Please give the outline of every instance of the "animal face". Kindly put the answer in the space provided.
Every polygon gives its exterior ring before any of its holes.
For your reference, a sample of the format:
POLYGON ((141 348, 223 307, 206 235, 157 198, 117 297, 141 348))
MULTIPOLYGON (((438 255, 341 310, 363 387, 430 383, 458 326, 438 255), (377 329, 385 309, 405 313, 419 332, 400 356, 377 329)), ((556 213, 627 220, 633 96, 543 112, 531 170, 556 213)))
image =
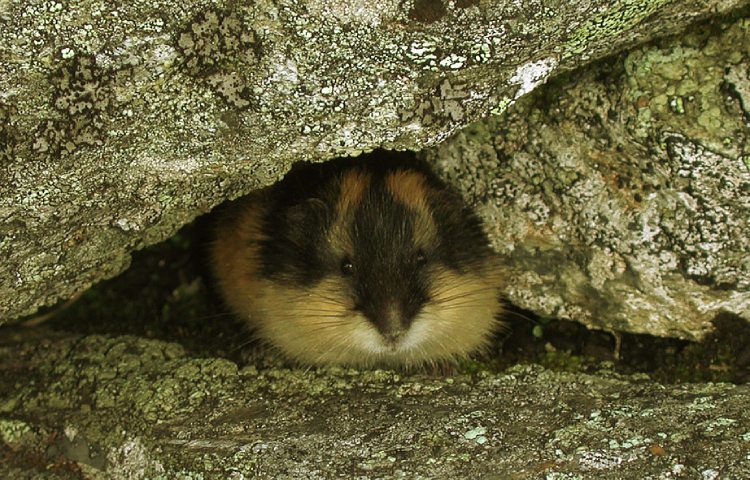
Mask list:
POLYGON ((296 359, 312 364, 419 364, 463 355, 485 344, 494 329, 499 308, 499 281, 492 254, 478 218, 466 208, 461 198, 425 169, 386 164, 353 163, 346 168, 314 166, 289 174, 285 193, 270 200, 263 220, 262 237, 254 240, 257 244, 257 284, 252 295, 250 313, 262 336, 296 359))

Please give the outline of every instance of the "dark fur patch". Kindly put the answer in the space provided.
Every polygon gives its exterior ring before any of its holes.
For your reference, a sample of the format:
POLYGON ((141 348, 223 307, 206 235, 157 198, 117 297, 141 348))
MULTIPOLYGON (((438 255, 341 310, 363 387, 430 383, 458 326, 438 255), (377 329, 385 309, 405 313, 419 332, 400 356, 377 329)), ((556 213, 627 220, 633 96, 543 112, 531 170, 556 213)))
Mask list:
POLYGON ((478 216, 467 206, 457 192, 445 191, 442 194, 429 200, 431 208, 439 217, 440 221, 436 222, 439 239, 436 245, 437 249, 436 256, 448 267, 462 273, 466 273, 484 264, 494 253, 489 245, 489 241, 483 229, 482 223, 478 216))
POLYGON ((418 260, 418 247, 414 241, 415 213, 399 202, 387 191, 381 178, 374 184, 358 210, 350 229, 354 247, 354 272, 351 274, 357 306, 381 332, 385 333, 398 328, 406 329, 427 299, 428 280, 424 267, 418 260), (396 324, 391 319, 391 310, 397 311, 402 321, 396 324))
POLYGON ((460 195, 445 184, 424 163, 411 158, 380 157, 373 155, 354 159, 341 159, 321 164, 297 164, 284 180, 270 189, 269 209, 263 219, 263 229, 267 237, 260 245, 261 273, 268 279, 304 287, 312 285, 331 275, 345 276, 350 290, 331 294, 348 298, 355 309, 362 311, 382 333, 405 330, 427 301, 431 285, 429 268, 446 268, 466 274, 481 266, 492 253, 478 217, 466 207, 460 195), (341 198, 342 181, 348 182, 343 191, 351 192, 351 173, 355 168, 367 175, 367 184, 357 191, 357 202, 348 202, 341 198), (347 215, 348 226, 332 229, 342 218, 341 205, 351 205, 351 215, 347 215), (342 262, 351 262, 353 269, 342 273, 342 262), (417 189, 413 173, 398 172, 416 172, 422 178, 417 189), (354 251, 346 253, 339 245, 348 245, 354 251), (348 237, 331 239, 331 234, 348 237), (429 221, 429 228, 425 227, 425 215, 429 221), (405 182, 400 186, 393 182, 405 182))

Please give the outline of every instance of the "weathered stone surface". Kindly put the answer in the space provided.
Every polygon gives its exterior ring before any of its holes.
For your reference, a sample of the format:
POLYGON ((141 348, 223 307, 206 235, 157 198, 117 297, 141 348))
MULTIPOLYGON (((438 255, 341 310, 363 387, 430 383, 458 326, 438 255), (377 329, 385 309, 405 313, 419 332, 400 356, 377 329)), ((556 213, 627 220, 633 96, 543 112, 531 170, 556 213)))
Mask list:
POLYGON ((153 478, 518 478, 522 479, 605 478, 711 478, 738 479, 750 477, 750 387, 724 384, 659 385, 645 376, 622 377, 604 369, 595 376, 544 371, 541 367, 519 365, 503 373, 436 377, 381 371, 287 369, 271 361, 244 368, 221 358, 188 358, 179 345, 128 337, 65 338, 0 347, 0 443, 6 450, 0 450, 0 475, 4 478, 96 478, 125 479, 153 478))
POLYGON ((167 238, 181 225, 225 199, 276 180, 293 160, 329 158, 375 147, 419 148, 440 142, 457 129, 492 111, 499 112, 551 75, 659 34, 679 31, 695 19, 748 4, 745 0, 540 2, 395 0, 382 2, 287 1, 233 2, 59 2, 10 0, 0 5, 0 323, 28 313, 88 287, 92 282, 118 273, 129 264, 129 251, 167 238))
POLYGON ((507 296, 515 303, 543 315, 575 319, 596 328, 700 339, 720 311, 730 311, 750 320, 750 102, 750 19, 746 18, 720 26, 711 34, 702 31, 646 47, 560 80, 515 105, 505 115, 482 122, 427 152, 427 156, 439 164, 445 175, 463 187, 480 206, 508 272, 507 296))

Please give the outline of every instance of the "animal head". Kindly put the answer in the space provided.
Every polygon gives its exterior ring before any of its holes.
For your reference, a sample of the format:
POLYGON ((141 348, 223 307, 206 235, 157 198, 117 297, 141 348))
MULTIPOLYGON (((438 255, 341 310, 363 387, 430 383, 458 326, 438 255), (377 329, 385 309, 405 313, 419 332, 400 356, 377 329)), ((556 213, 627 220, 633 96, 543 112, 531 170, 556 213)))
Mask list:
POLYGON ((308 363, 322 364, 339 363, 360 365, 383 364, 420 364, 464 355, 484 345, 497 324, 499 283, 494 257, 479 220, 464 203, 460 195, 440 181, 424 164, 416 162, 359 161, 344 160, 321 165, 302 165, 290 173, 266 212, 258 255, 263 282, 257 297, 257 312, 261 335, 295 358, 308 363))

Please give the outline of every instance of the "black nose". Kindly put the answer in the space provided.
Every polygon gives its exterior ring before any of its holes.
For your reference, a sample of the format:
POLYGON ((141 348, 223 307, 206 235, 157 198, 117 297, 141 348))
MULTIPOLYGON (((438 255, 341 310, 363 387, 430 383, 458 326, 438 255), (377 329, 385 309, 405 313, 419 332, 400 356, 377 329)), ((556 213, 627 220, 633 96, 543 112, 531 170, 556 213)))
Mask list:
POLYGON ((364 287, 358 299, 359 310, 379 332, 384 343, 388 345, 395 345, 402 341, 409 331, 412 323, 423 307, 426 301, 425 287, 418 281, 396 277, 388 283, 378 282, 361 285, 364 287))
POLYGON ((381 333, 387 343, 393 345, 397 344, 404 335, 405 331, 403 328, 399 328, 381 333))
POLYGON ((398 343, 404 336, 411 322, 411 317, 407 314, 401 302, 390 299, 383 301, 375 302, 364 305, 363 312, 369 320, 377 329, 387 344, 394 345, 398 343))

